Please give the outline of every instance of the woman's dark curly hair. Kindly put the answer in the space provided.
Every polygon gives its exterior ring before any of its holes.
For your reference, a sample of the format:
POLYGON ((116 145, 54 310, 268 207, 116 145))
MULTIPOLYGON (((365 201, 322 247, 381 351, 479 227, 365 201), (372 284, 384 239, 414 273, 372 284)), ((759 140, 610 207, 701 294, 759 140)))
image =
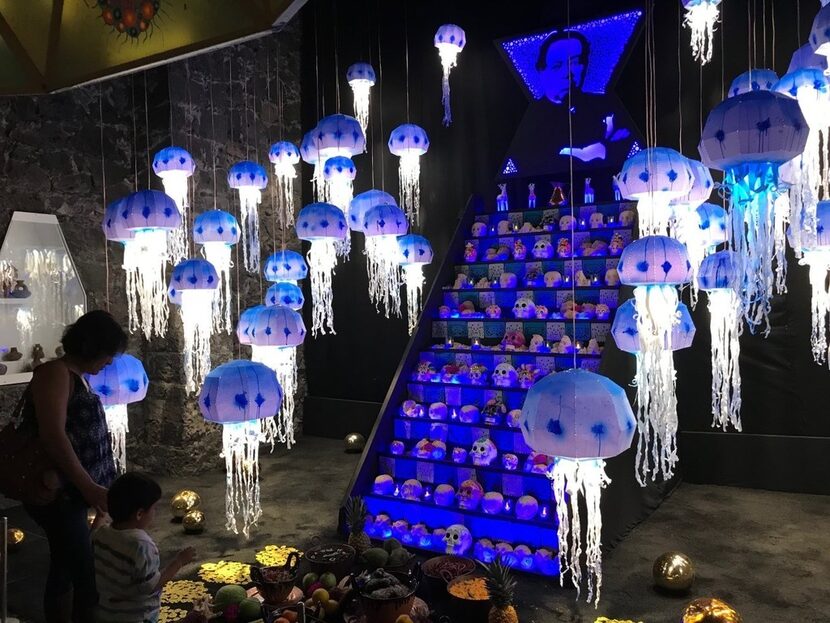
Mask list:
POLYGON ((90 361, 103 356, 113 356, 125 351, 128 341, 128 336, 112 315, 103 310, 93 310, 80 317, 76 322, 70 325, 65 329, 61 342, 65 353, 70 356, 85 361, 90 361))

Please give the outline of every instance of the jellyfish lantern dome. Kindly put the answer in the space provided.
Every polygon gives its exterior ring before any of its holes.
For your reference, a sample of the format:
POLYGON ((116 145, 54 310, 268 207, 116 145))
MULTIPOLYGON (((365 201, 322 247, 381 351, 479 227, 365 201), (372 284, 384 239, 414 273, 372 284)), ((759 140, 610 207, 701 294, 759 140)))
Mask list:
POLYGON ((210 338, 213 331, 213 309, 220 282, 218 274, 211 263, 202 259, 190 259, 178 264, 173 270, 168 291, 170 302, 180 306, 184 338, 183 349, 184 358, 185 388, 188 393, 196 392, 211 367, 210 338))
POLYGON ((365 136, 359 122, 353 117, 341 114, 334 114, 323 118, 319 122, 316 129, 316 139, 322 165, 329 159, 338 156, 354 157, 364 152, 366 148, 365 136))
POLYGON ((813 356, 816 363, 822 364, 827 360, 828 350, 827 331, 830 312, 830 292, 827 285, 827 277, 830 270, 830 201, 822 201, 818 203, 816 214, 816 237, 814 245, 810 248, 803 249, 803 256, 799 264, 809 266, 809 278, 812 292, 811 296, 812 324, 811 343, 813 356))
POLYGON ((233 165, 228 172, 228 183, 230 187, 238 191, 241 206, 240 217, 243 246, 244 265, 246 270, 251 273, 259 271, 260 266, 260 248, 258 207, 261 202, 261 192, 267 185, 268 178, 266 170, 257 163, 250 161, 242 161, 233 165))
POLYGON ((297 218, 296 230, 299 238, 311 242, 311 247, 308 252, 307 259, 310 270, 310 281, 312 296, 312 335, 334 333, 334 321, 332 305, 333 297, 332 279, 337 261, 336 244, 344 239, 348 231, 345 214, 338 208, 328 203, 319 202, 308 205, 301 210, 297 218))
POLYGON ((286 282, 278 282, 270 286, 266 292, 265 297, 265 306, 282 305, 296 311, 302 309, 304 302, 304 297, 301 289, 296 285, 286 282))
POLYGON ((305 279, 308 275, 308 267, 302 255, 298 252, 286 249, 274 253, 268 257, 265 264, 264 273, 265 279, 270 282, 278 283, 283 282, 297 285, 298 281, 305 279))
POLYGON ((822 0, 822 7, 819 11, 814 19, 809 39, 809 42, 814 52, 818 55, 826 57, 830 57, 830 6, 822 0))
POLYGON ((351 200, 348 216, 348 223, 351 230, 357 232, 363 232, 363 226, 366 214, 371 208, 381 205, 397 205, 395 198, 385 191, 375 189, 371 189, 358 194, 351 200))
MULTIPOLYGON (((325 201, 339 208, 347 217, 353 195, 353 184, 356 174, 356 168, 352 159, 345 156, 335 156, 327 160, 324 165, 323 172, 325 184, 325 201)), ((342 257, 348 257, 350 250, 350 236, 348 230, 342 242, 338 243, 338 254, 342 257)))
POLYGON ((747 93, 761 91, 768 91, 772 90, 774 85, 778 82, 779 78, 775 71, 767 68, 753 68, 737 76, 730 85, 728 92, 728 97, 733 97, 747 93))
POLYGON ((260 420, 273 417, 278 413, 282 400, 282 390, 274 372, 263 364, 241 360, 234 360, 218 367, 210 372, 205 379, 199 398, 199 406, 204 420, 223 425, 223 453, 226 469, 226 529, 248 538, 252 527, 256 524, 261 515, 259 475, 259 447, 261 436, 260 420))
POLYGON ((466 44, 466 34, 462 28, 454 24, 445 24, 439 27, 434 37, 434 44, 439 53, 443 71, 442 84, 443 125, 448 127, 452 122, 449 78, 451 71, 457 64, 457 57, 466 44))
POLYGON ((231 315, 231 290, 230 285, 231 247, 239 242, 240 230, 236 218, 230 213, 219 210, 210 210, 200 214, 194 219, 193 232, 194 242, 201 245, 205 257, 217 272, 220 281, 213 302, 213 319, 214 331, 230 333, 232 328, 231 315))
POLYGON ((570 369, 541 379, 529 389, 522 408, 520 428, 526 443, 533 451, 556 458, 549 472, 558 516, 558 540, 561 582, 569 571, 578 596, 584 579, 587 586, 587 601, 598 604, 602 586, 601 517, 600 504, 601 490, 611 482, 605 472, 605 459, 619 455, 631 446, 635 428, 635 419, 624 390, 607 378, 581 369, 570 369), (588 517, 583 546, 581 516, 588 517), (584 500, 586 512, 580 514, 580 499, 584 500), (580 560, 584 548, 586 556, 585 568, 580 560))
POLYGON ((195 171, 195 164, 190 153, 181 147, 171 146, 161 150, 154 156, 152 165, 154 173, 161 178, 166 194, 171 197, 176 204, 182 216, 182 225, 168 233, 168 258, 174 265, 187 257, 188 243, 187 239, 188 235, 187 226, 190 221, 188 217, 190 206, 188 188, 188 181, 195 171))
POLYGON ((347 81, 351 88, 353 93, 354 107, 355 117, 360 124, 364 135, 367 133, 368 128, 370 104, 370 95, 371 89, 376 83, 376 74, 372 65, 366 62, 358 62, 348 67, 346 74, 347 81))
POLYGON ((312 190, 315 200, 320 201, 324 199, 323 163, 320 158, 317 129, 315 128, 304 135, 299 148, 301 159, 308 164, 312 165, 314 169, 311 180, 312 184, 312 190))
POLYGON ((86 379, 93 392, 99 397, 104 408, 116 468, 122 474, 126 469, 126 435, 129 430, 127 405, 145 399, 149 383, 147 375, 141 361, 131 355, 123 353, 115 356, 111 362, 95 375, 86 375, 86 379))
POLYGON ((416 326, 421 312, 421 299, 424 280, 423 267, 432 262, 433 258, 433 250, 428 240, 422 236, 415 234, 408 234, 398 238, 399 260, 403 273, 406 290, 408 330, 411 336, 416 326))
POLYGON ((254 321, 258 312, 266 308, 266 305, 257 305, 242 311, 238 320, 236 332, 239 343, 243 345, 252 345, 252 334, 254 325, 254 321))
POLYGON ((277 213, 283 228, 293 224, 294 218, 294 180, 297 176, 295 167, 300 161, 300 152, 296 145, 289 141, 280 141, 272 145, 269 150, 269 159, 272 163, 277 185, 277 213))
POLYGON ((406 216, 396 205, 380 205, 370 209, 364 217, 363 230, 365 237, 365 253, 367 260, 367 270, 369 281, 369 291, 370 299, 378 311, 383 307, 386 318, 392 315, 400 317, 401 313, 400 288, 400 274, 398 238, 408 232, 408 224, 406 216))
POLYGON ((392 130, 388 143, 389 151, 400 158, 399 165, 400 204, 412 224, 416 226, 419 224, 420 200, 420 158, 429 150, 429 140, 425 130, 417 125, 408 123, 399 126, 392 130))
POLYGON ((691 30, 691 43, 693 56, 701 65, 705 65, 712 60, 713 44, 715 27, 719 19, 719 5, 722 0, 680 0, 685 10, 684 24, 691 30))

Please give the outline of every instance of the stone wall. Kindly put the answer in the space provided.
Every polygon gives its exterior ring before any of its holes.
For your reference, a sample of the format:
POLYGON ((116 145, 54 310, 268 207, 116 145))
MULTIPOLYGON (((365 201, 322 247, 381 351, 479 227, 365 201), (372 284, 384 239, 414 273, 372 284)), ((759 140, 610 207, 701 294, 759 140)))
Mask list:
MULTIPOLYGON (((267 149, 274 140, 300 140, 299 110, 300 28, 296 21, 280 33, 148 71, 53 95, 27 98, 0 98, 0 231, 5 232, 13 211, 56 213, 88 295, 88 308, 108 308, 126 327, 127 313, 120 244, 106 244, 100 226, 105 203, 148 184, 148 165, 155 151, 172 143, 189 149, 198 165, 192 180, 194 214, 215 207, 239 215, 239 201, 225 181, 229 166, 240 159, 253 159, 268 167, 267 149)), ((185 394, 181 360, 182 332, 178 310, 172 308, 168 336, 147 341, 139 333, 131 336, 130 351, 142 359, 151 381, 146 401, 130 407, 129 466, 154 472, 193 473, 220 465, 221 434, 217 427, 203 422, 193 397, 185 394)), ((260 208, 262 258, 281 246, 300 248, 292 227, 285 232, 275 218, 271 188, 265 190, 260 208)), ((260 302, 267 285, 259 275, 246 275, 240 260, 232 270, 232 286, 241 310, 260 302)), ((248 347, 239 347, 234 335, 219 335, 212 340, 213 366, 237 357, 249 357, 248 347)), ((0 417, 8 414, 22 388, 0 387, 0 417)), ((303 358, 300 352, 300 389, 298 399, 298 421, 305 389, 303 358)), ((163 189, 158 178, 149 175, 150 187, 163 189)), ((295 181, 298 204, 300 183, 295 181)))

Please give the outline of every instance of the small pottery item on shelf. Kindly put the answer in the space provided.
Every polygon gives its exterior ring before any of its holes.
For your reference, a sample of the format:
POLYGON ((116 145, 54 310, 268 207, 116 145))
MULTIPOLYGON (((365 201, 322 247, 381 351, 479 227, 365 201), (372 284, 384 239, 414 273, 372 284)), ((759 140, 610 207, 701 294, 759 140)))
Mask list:
POLYGON ((201 503, 201 498, 195 491, 187 490, 181 490, 172 497, 171 502, 171 511, 175 520, 181 521, 187 513, 198 508, 201 503))
POLYGON ((8 369, 8 367, 4 364, 0 363, 0 375, 5 375, 8 369))
POLYGON ((23 355, 20 351, 18 351, 17 347, 11 347, 7 353, 3 357, 3 361, 17 361, 21 359, 23 355))
POLYGON ((17 298, 21 299, 30 297, 31 293, 23 280, 16 280, 15 285, 9 295, 10 298, 17 298))
POLYGON ((33 369, 42 364, 45 357, 44 350, 40 344, 35 344, 32 350, 32 361, 31 365, 32 369, 33 369))
POLYGON ((201 510, 195 509, 186 513, 182 520, 183 529, 186 534, 199 534, 204 531, 205 523, 205 515, 201 510))

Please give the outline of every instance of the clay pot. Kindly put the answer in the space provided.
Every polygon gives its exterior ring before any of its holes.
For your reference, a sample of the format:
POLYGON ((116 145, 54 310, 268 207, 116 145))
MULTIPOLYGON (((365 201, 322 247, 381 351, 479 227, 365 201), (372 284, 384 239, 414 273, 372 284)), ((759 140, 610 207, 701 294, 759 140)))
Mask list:
POLYGON ((20 351, 18 351, 17 347, 11 347, 8 353, 5 354, 3 358, 4 361, 17 361, 21 359, 23 355, 20 351))

